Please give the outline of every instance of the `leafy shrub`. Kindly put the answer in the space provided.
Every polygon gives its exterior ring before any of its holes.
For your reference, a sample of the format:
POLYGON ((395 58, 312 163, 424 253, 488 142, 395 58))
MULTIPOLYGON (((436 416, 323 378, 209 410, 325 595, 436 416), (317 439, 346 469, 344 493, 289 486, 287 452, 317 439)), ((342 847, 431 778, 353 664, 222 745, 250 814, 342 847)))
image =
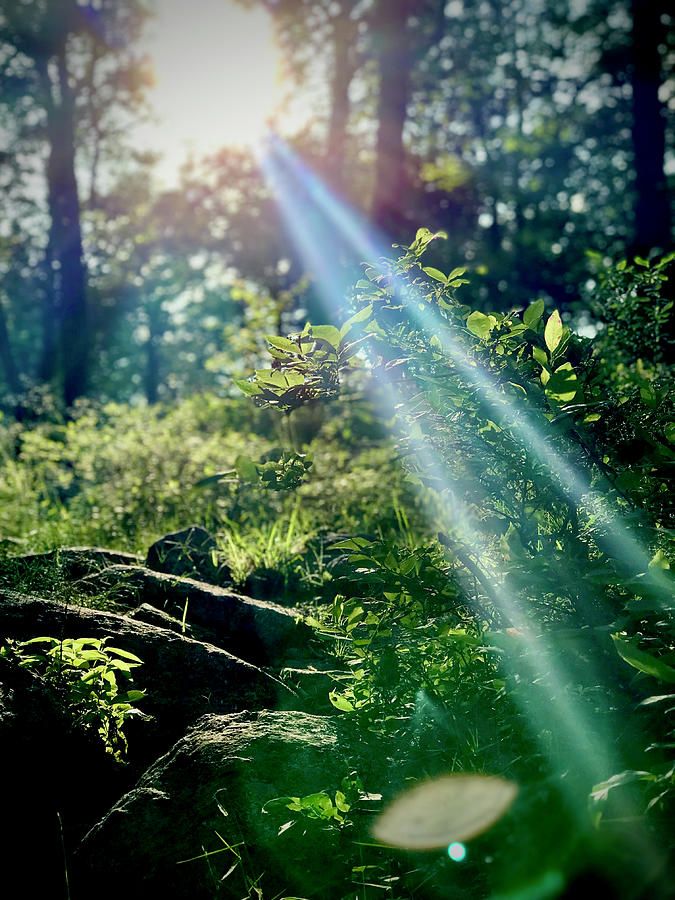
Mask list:
MULTIPOLYGON (((590 791, 611 756, 624 762, 636 758, 634 705, 641 697, 642 683, 629 683, 619 657, 646 660, 655 671, 667 671, 674 655, 670 567, 672 523, 673 401, 664 388, 670 377, 663 364, 673 306, 661 298, 664 266, 639 272, 624 265, 602 287, 614 304, 615 321, 596 342, 574 335, 556 312, 537 299, 522 312, 492 313, 472 310, 458 299, 464 269, 445 274, 422 264, 424 251, 437 236, 422 228, 397 260, 382 259, 368 266, 354 293, 357 323, 364 333, 356 361, 376 378, 394 416, 398 455, 405 463, 409 480, 437 499, 427 506, 442 547, 403 547, 356 538, 342 546, 349 553, 345 573, 333 583, 334 602, 314 623, 322 639, 332 641, 345 669, 330 697, 335 706, 368 726, 407 734, 425 702, 432 704, 434 728, 444 731, 449 720, 470 718, 469 710, 495 719, 494 743, 507 739, 514 757, 527 760, 526 779, 567 776, 565 789, 570 807, 580 810, 579 795, 590 791), (649 304, 653 329, 634 335, 646 318, 632 312, 638 304, 649 304), (615 337, 619 348, 618 364, 610 358, 615 337), (638 345, 648 362, 629 357, 638 345)), ((297 364, 290 353, 275 356, 275 383, 256 373, 246 392, 273 406, 284 402, 286 369, 297 364)), ((672 773, 666 759, 660 768, 627 769, 615 782, 634 776, 654 786, 654 805, 670 792, 672 773)), ((332 399, 353 360, 346 352, 347 335, 335 330, 332 399)), ((650 749, 667 747, 671 738, 663 723, 654 722, 650 749)), ((467 733, 454 761, 465 765, 472 758, 467 733)), ((484 765, 488 747, 477 730, 476 756, 484 765)), ((302 352, 311 358, 313 326, 307 326, 302 352)), ((632 828, 641 829, 641 807, 627 816, 632 828)))
MULTIPOLYGON (((277 519, 291 514, 297 500, 288 491, 298 491, 305 530, 396 527, 395 498, 411 496, 380 422, 366 403, 356 402, 330 415, 313 443, 293 446, 288 434, 288 418, 274 420, 263 410, 255 410, 247 423, 241 407, 249 402, 199 395, 173 409, 113 405, 84 407, 72 422, 0 427, 0 552, 14 554, 66 545, 97 545, 143 552, 159 536, 196 522, 217 533, 235 522, 241 535, 271 526, 277 519), (260 467, 261 481, 252 484, 235 476, 237 459, 241 465, 260 467), (316 445, 323 452, 318 466, 308 467, 316 445), (394 494, 383 490, 382 478, 388 478, 394 494), (275 492, 264 489, 265 483, 282 489, 275 492)), ((316 429, 304 427, 304 410, 298 410, 299 422, 292 427, 296 437, 305 430, 310 438, 316 429)))
POLYGON ((84 638, 60 640, 52 637, 38 637, 24 642, 8 641, 0 649, 0 656, 16 662, 39 677, 56 702, 70 713, 74 727, 98 735, 108 752, 121 761, 126 754, 128 747, 123 725, 132 717, 148 718, 133 705, 146 695, 140 690, 121 691, 117 678, 131 679, 131 669, 141 665, 141 660, 127 651, 106 645, 107 639, 84 638))

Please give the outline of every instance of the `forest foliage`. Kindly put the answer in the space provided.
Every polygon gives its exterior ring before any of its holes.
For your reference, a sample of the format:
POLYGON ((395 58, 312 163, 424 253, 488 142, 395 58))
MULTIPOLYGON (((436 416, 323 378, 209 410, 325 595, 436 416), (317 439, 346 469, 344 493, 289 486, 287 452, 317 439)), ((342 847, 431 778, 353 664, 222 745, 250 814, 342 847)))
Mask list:
MULTIPOLYGON (((186 162, 175 188, 158 185, 153 154, 139 153, 128 136, 146 106, 150 75, 137 44, 151 13, 142 0, 0 2, 1 123, 8 139, 0 154, 3 218, 0 237, 0 586, 80 602, 55 565, 51 580, 16 566, 15 557, 71 545, 95 545, 142 552, 161 535, 197 522, 217 536, 219 556, 239 588, 263 583, 302 613, 312 630, 312 649, 332 662, 329 709, 368 741, 396 748, 391 790, 447 771, 488 773, 520 784, 520 797, 451 882, 446 856, 416 857, 412 889, 406 856, 350 840, 359 803, 369 801, 367 772, 353 772, 309 795, 273 798, 261 813, 279 817, 281 847, 289 828, 319 840, 323 828, 337 834, 363 896, 458 896, 555 896, 589 865, 621 896, 638 897, 661 879, 673 852, 675 634, 672 587, 675 441, 672 200, 675 31, 666 3, 433 0, 246 0, 269 11, 298 95, 320 74, 323 98, 299 133, 271 138, 263 151, 233 148, 186 162), (641 849, 618 866, 626 846, 641 849)), ((2 649, 43 679, 76 720, 121 760, 127 750, 123 726, 143 697, 119 686, 137 662, 105 644, 44 639, 2 649)), ((104 594, 86 602, 115 606, 104 594)))

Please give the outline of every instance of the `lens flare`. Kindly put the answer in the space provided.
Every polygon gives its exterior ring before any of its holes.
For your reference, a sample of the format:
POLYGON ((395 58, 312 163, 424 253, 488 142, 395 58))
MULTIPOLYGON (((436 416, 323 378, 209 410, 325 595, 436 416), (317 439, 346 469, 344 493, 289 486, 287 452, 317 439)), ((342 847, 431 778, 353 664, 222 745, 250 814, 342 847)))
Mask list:
POLYGON ((464 844, 460 842, 453 842, 448 846, 447 851, 449 857, 456 862, 461 862, 466 858, 467 850, 464 844))

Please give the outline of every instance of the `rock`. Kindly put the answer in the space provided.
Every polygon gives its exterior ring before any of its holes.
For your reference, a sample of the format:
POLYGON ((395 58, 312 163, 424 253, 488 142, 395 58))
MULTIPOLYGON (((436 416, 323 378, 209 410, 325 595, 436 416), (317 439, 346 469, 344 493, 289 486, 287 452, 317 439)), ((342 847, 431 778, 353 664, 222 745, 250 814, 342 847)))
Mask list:
POLYGON ((35 578, 44 580, 45 570, 56 568, 60 576, 66 580, 76 580, 87 576, 109 566, 119 564, 132 565, 140 562, 141 558, 135 554, 101 548, 69 547, 17 557, 12 557, 2 563, 10 571, 14 579, 35 576, 35 578))
POLYGON ((0 590, 0 636, 24 640, 38 636, 111 638, 110 643, 138 656, 144 664, 133 672, 133 686, 145 690, 147 695, 139 704, 139 708, 153 716, 153 722, 131 721, 127 727, 131 756, 142 760, 145 765, 159 753, 167 750, 199 716, 209 712, 228 712, 277 705, 281 693, 292 697, 291 691, 254 666, 213 645, 191 639, 173 631, 117 614, 25 597, 0 590))
POLYGON ((74 883, 83 896, 90 891, 103 900, 115 897, 229 898, 240 900, 254 881, 262 896, 342 897, 336 886, 349 890, 349 873, 342 870, 356 829, 346 836, 320 822, 303 820, 279 836, 279 827, 293 816, 286 808, 263 812, 263 805, 280 796, 302 796, 324 790, 332 796, 353 765, 346 749, 350 742, 335 719, 298 712, 263 712, 205 717, 142 776, 135 788, 125 795, 89 833, 77 851, 74 883), (223 846, 225 842, 240 849, 241 861, 223 846), (219 851, 205 859, 193 859, 211 851, 219 851))
POLYGON ((0 851, 4 884, 21 885, 21 895, 27 897, 66 897, 62 842, 68 853, 72 852, 87 831, 122 793, 130 788, 135 780, 130 769, 115 762, 95 736, 86 736, 72 728, 69 713, 58 705, 46 690, 40 678, 0 657, 0 769, 3 773, 2 801, 5 824, 0 851), (36 841, 39 841, 39 853, 36 857, 36 841))
POLYGON ((299 579, 292 574, 289 579, 279 570, 266 567, 258 567, 249 574, 244 582, 243 589, 246 595, 265 600, 273 600, 282 605, 288 606, 295 603, 295 599, 293 595, 299 589, 299 579), (291 603, 285 602, 288 596, 291 603))
POLYGON ((329 699, 329 692, 336 686, 336 676, 345 676, 343 672, 318 669, 312 666, 302 668, 289 666, 282 669, 279 674, 280 680, 291 688, 302 702, 304 708, 311 712, 325 714, 334 713, 334 708, 329 699))
POLYGON ((212 584, 223 584, 232 582, 229 568, 224 564, 218 564, 217 559, 218 548, 215 540, 204 528, 194 525, 185 529, 162 537, 149 548, 145 564, 149 569, 171 575, 184 576, 212 584))
POLYGON ((186 623, 184 624, 176 618, 163 611, 147 603, 143 603, 137 608, 128 613, 128 617, 140 621, 176 632, 182 634, 192 637, 192 628, 186 623))
POLYGON ((108 591, 117 602, 132 604, 146 603, 160 608, 181 621, 184 616, 199 637, 196 625, 205 630, 202 635, 217 645, 234 653, 239 657, 257 664, 270 664, 281 661, 289 648, 302 649, 311 635, 310 629, 301 623, 296 612, 272 603, 243 596, 223 588, 186 578, 179 578, 136 566, 113 566, 80 583, 81 589, 96 592, 108 591))

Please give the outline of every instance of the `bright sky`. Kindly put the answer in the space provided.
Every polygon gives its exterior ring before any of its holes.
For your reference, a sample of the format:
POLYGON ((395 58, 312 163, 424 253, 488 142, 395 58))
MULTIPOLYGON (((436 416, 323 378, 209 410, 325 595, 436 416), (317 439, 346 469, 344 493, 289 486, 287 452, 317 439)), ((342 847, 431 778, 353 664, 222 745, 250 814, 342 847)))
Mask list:
POLYGON ((190 151, 199 156, 213 152, 227 144, 253 145, 264 133, 267 120, 282 100, 282 90, 279 82, 280 54, 273 41, 271 19, 262 8, 244 9, 231 0, 156 0, 157 16, 149 25, 142 47, 153 59, 156 84, 147 94, 158 123, 140 127, 137 137, 138 145, 162 152, 164 157, 159 167, 160 179, 169 183, 175 181, 178 168, 190 151))

